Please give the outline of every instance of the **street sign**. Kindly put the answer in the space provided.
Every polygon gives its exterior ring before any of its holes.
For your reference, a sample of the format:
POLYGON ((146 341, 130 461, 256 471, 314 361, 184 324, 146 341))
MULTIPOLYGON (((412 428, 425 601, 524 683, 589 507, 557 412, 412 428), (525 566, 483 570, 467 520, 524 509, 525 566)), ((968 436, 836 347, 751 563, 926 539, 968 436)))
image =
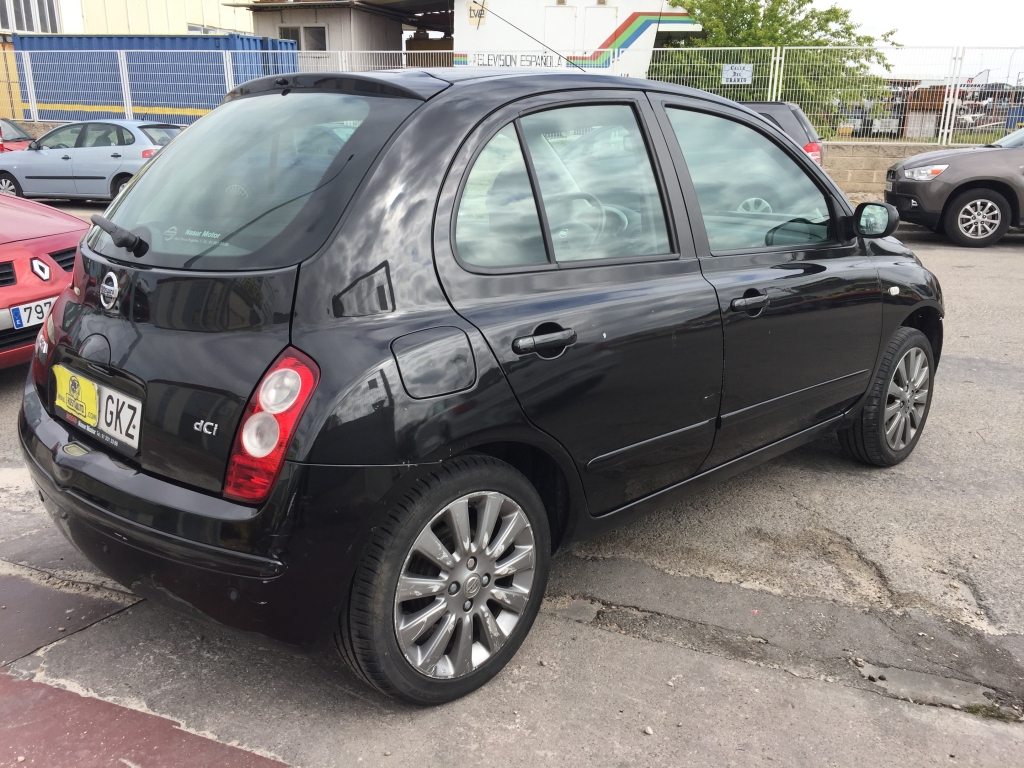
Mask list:
POLYGON ((754 64, 722 64, 722 84, 752 85, 754 64))

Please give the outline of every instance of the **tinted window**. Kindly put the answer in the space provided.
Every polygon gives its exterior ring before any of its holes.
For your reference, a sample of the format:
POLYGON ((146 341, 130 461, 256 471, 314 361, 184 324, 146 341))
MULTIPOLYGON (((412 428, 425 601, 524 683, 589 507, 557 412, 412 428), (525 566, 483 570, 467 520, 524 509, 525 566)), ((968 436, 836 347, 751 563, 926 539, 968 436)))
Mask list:
POLYGON ((625 105, 595 105, 561 108, 526 116, 521 123, 535 170, 557 261, 563 261, 661 254, 670 252, 663 208, 645 142, 632 108, 625 105))
POLYGON ((45 148, 52 149, 61 149, 74 147, 76 143, 83 126, 82 124, 74 124, 56 130, 44 137, 39 141, 39 145, 45 148))
POLYGON ((176 126, 162 125, 146 125, 139 128, 152 143, 158 146, 164 146, 180 133, 182 129, 176 126))
POLYGON ((86 126, 84 135, 81 146, 83 148, 106 147, 117 146, 120 142, 118 127, 110 124, 93 123, 86 126))
POLYGON ((456 228, 456 244, 460 258, 468 264, 487 267, 523 266, 546 263, 547 259, 538 212, 519 141, 514 126, 510 124, 500 131, 487 145, 477 158, 469 175, 458 209, 456 228))
MULTIPOLYGON (((138 233, 152 246, 141 262, 176 268, 255 270, 298 263, 313 254, 324 242, 342 214, 358 182, 395 129, 421 102, 413 99, 349 95, 333 92, 292 92, 285 96, 278 93, 236 99, 220 106, 163 149, 134 180, 130 193, 118 199, 108 216, 118 225, 138 233)), ((92 228, 87 243, 110 257, 125 257, 98 228, 92 228)))
POLYGON ((679 109, 669 109, 668 114, 694 184, 712 252, 786 245, 808 245, 826 242, 833 236, 829 208, 824 195, 798 165, 774 143, 747 126, 721 117, 679 109))

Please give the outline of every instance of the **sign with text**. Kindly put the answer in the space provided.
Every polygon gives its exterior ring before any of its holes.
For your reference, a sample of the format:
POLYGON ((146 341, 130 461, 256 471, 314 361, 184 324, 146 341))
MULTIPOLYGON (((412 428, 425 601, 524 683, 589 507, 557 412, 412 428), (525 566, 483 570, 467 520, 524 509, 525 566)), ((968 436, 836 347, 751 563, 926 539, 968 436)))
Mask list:
POLYGON ((474 27, 479 27, 485 24, 486 20, 486 9, 484 3, 471 0, 468 4, 469 18, 470 25, 474 27))
POLYGON ((730 84, 749 85, 753 82, 754 64, 722 64, 722 85, 730 84))

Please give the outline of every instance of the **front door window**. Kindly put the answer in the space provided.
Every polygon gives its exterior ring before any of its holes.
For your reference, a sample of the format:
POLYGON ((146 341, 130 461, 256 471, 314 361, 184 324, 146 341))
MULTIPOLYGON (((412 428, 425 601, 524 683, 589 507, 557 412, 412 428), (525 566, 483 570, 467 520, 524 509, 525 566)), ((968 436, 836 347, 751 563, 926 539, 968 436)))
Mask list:
POLYGON ((817 245, 832 240, 834 229, 825 197, 807 175, 781 148, 748 126, 722 117, 695 111, 671 108, 667 112, 695 188, 711 251, 718 252, 773 247, 817 245))

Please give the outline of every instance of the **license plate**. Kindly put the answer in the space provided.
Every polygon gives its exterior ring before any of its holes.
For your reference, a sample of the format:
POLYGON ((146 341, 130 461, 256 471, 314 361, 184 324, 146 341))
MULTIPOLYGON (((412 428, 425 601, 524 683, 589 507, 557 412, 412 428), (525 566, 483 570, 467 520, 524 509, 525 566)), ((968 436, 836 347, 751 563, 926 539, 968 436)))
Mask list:
POLYGON ((52 297, 10 308, 15 329, 19 329, 29 327, 41 324, 45 318, 48 311, 55 301, 57 297, 52 297))
POLYGON ((893 182, 891 181, 886 181, 885 184, 885 192, 889 192, 893 191, 893 182))
POLYGON ((130 455, 137 453, 142 415, 142 402, 117 390, 106 386, 60 365, 54 365, 53 370, 56 381, 55 408, 61 416, 94 437, 130 455))

